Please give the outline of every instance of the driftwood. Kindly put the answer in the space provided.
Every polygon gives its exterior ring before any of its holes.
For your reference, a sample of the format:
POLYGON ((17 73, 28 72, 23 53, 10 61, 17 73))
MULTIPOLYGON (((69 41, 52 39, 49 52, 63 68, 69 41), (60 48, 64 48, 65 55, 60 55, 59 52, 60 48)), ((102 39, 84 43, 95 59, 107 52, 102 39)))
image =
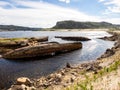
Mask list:
POLYGON ((13 59, 28 58, 42 56, 50 55, 51 54, 60 52, 63 53, 61 52, 66 52, 82 48, 82 43, 72 43, 60 44, 54 43, 50 43, 48 44, 43 44, 35 46, 29 46, 13 50, 9 52, 8 52, 2 56, 3 58, 12 59, 13 59))
POLYGON ((68 36, 55 36, 55 38, 60 38, 64 40, 77 41, 85 41, 92 40, 86 37, 80 37, 68 36))

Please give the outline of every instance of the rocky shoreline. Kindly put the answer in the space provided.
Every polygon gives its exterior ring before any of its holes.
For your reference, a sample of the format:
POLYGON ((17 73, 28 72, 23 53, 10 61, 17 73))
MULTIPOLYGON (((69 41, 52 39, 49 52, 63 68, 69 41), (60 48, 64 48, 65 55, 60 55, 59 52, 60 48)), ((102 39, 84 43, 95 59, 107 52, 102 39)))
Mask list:
MULTIPOLYGON (((50 90, 75 90, 73 89, 67 89, 70 88, 72 86, 73 88, 76 83, 77 85, 79 81, 80 82, 84 81, 86 77, 85 75, 88 74, 86 75, 90 76, 94 75, 99 74, 97 73, 105 67, 108 67, 113 61, 114 63, 114 59, 111 60, 112 57, 115 57, 113 56, 117 54, 115 53, 119 53, 120 47, 120 33, 112 32, 108 32, 110 33, 114 36, 108 37, 101 38, 101 39, 114 41, 116 42, 113 48, 109 49, 107 49, 105 53, 99 58, 97 59, 99 60, 84 63, 77 66, 72 66, 68 63, 67 62, 66 67, 54 73, 44 77, 42 77, 38 79, 31 79, 31 80, 25 77, 21 77, 24 79, 20 79, 20 81, 17 79, 16 83, 14 85, 13 84, 9 90, 47 90, 45 89, 50 90), (27 81, 28 83, 28 80, 30 85, 26 84, 27 81), (20 83, 18 85, 18 82, 22 82, 20 83), (108 60, 109 58, 110 60, 108 60)), ((81 88, 80 90, 82 90, 81 88)))
POLYGON ((114 32, 107 32, 113 35, 110 37, 104 37, 99 39, 101 39, 111 41, 115 41, 114 45, 115 46, 110 49, 107 49, 105 53, 102 55, 100 55, 102 56, 98 58, 98 60, 104 58, 108 57, 114 54, 116 53, 114 52, 117 52, 119 50, 120 46, 120 33, 114 32))

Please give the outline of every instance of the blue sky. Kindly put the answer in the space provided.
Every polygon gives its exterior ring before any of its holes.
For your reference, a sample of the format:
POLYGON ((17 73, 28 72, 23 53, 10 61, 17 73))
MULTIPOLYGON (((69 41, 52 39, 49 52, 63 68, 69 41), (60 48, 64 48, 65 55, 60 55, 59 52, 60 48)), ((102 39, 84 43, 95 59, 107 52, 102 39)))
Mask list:
POLYGON ((120 0, 0 0, 0 24, 11 25, 9 24, 16 25, 26 26, 33 27, 51 27, 55 25, 57 21, 67 20, 84 21, 97 21, 95 22, 105 21, 110 22, 116 24, 120 24, 120 0))

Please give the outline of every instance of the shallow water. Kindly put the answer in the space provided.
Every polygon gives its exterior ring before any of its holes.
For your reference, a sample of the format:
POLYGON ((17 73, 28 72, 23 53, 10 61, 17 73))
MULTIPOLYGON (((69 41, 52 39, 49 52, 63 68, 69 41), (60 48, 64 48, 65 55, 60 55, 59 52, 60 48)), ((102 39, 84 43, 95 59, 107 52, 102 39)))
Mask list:
POLYGON ((113 46, 114 42, 101 40, 96 38, 107 36, 109 36, 111 35, 103 31, 89 31, 85 32, 81 31, 75 32, 54 31, 15 31, 11 32, 0 32, 0 37, 6 37, 10 38, 15 37, 30 37, 49 36, 49 41, 56 41, 62 43, 64 43, 69 42, 63 40, 54 38, 54 36, 84 36, 92 39, 90 41, 86 41, 82 42, 83 44, 83 48, 78 50, 67 53, 61 54, 51 57, 41 58, 33 60, 28 60, 30 59, 23 61, 25 60, 20 61, 8 60, 1 58, 0 61, 0 86, 7 86, 14 82, 12 82, 12 81, 19 77, 24 76, 26 76, 32 78, 36 78, 42 76, 47 75, 56 71, 64 67, 66 64, 68 62, 73 65, 78 64, 82 62, 87 61, 94 60, 100 56, 105 52, 107 48, 111 48, 113 46))

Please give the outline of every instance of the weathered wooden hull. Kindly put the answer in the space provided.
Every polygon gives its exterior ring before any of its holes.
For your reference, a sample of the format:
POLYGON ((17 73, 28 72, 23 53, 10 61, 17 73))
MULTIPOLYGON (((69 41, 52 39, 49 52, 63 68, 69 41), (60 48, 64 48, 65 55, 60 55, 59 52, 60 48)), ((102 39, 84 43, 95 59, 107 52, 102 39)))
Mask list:
POLYGON ((39 42, 43 42, 48 41, 48 37, 43 37, 35 38, 37 37, 34 37, 30 38, 0 38, 0 54, 3 54, 12 50, 19 48, 28 46, 32 46, 41 43, 39 42))
POLYGON ((33 37, 31 38, 1 38, 0 41, 0 47, 9 47, 22 46, 27 46, 28 44, 28 43, 36 41, 37 42, 41 42, 48 41, 48 37, 43 37, 35 38, 37 37, 33 37))
POLYGON ((30 46, 17 49, 11 51, 7 53, 2 56, 3 58, 12 59, 28 58, 36 57, 40 56, 44 56, 49 55, 53 53, 64 52, 66 52, 82 48, 82 43, 72 43, 60 44, 54 43, 50 43, 48 44, 43 44, 36 46, 30 46))
POLYGON ((75 41, 85 41, 92 40, 86 37, 80 37, 68 36, 55 36, 55 38, 60 38, 64 40, 75 41))

